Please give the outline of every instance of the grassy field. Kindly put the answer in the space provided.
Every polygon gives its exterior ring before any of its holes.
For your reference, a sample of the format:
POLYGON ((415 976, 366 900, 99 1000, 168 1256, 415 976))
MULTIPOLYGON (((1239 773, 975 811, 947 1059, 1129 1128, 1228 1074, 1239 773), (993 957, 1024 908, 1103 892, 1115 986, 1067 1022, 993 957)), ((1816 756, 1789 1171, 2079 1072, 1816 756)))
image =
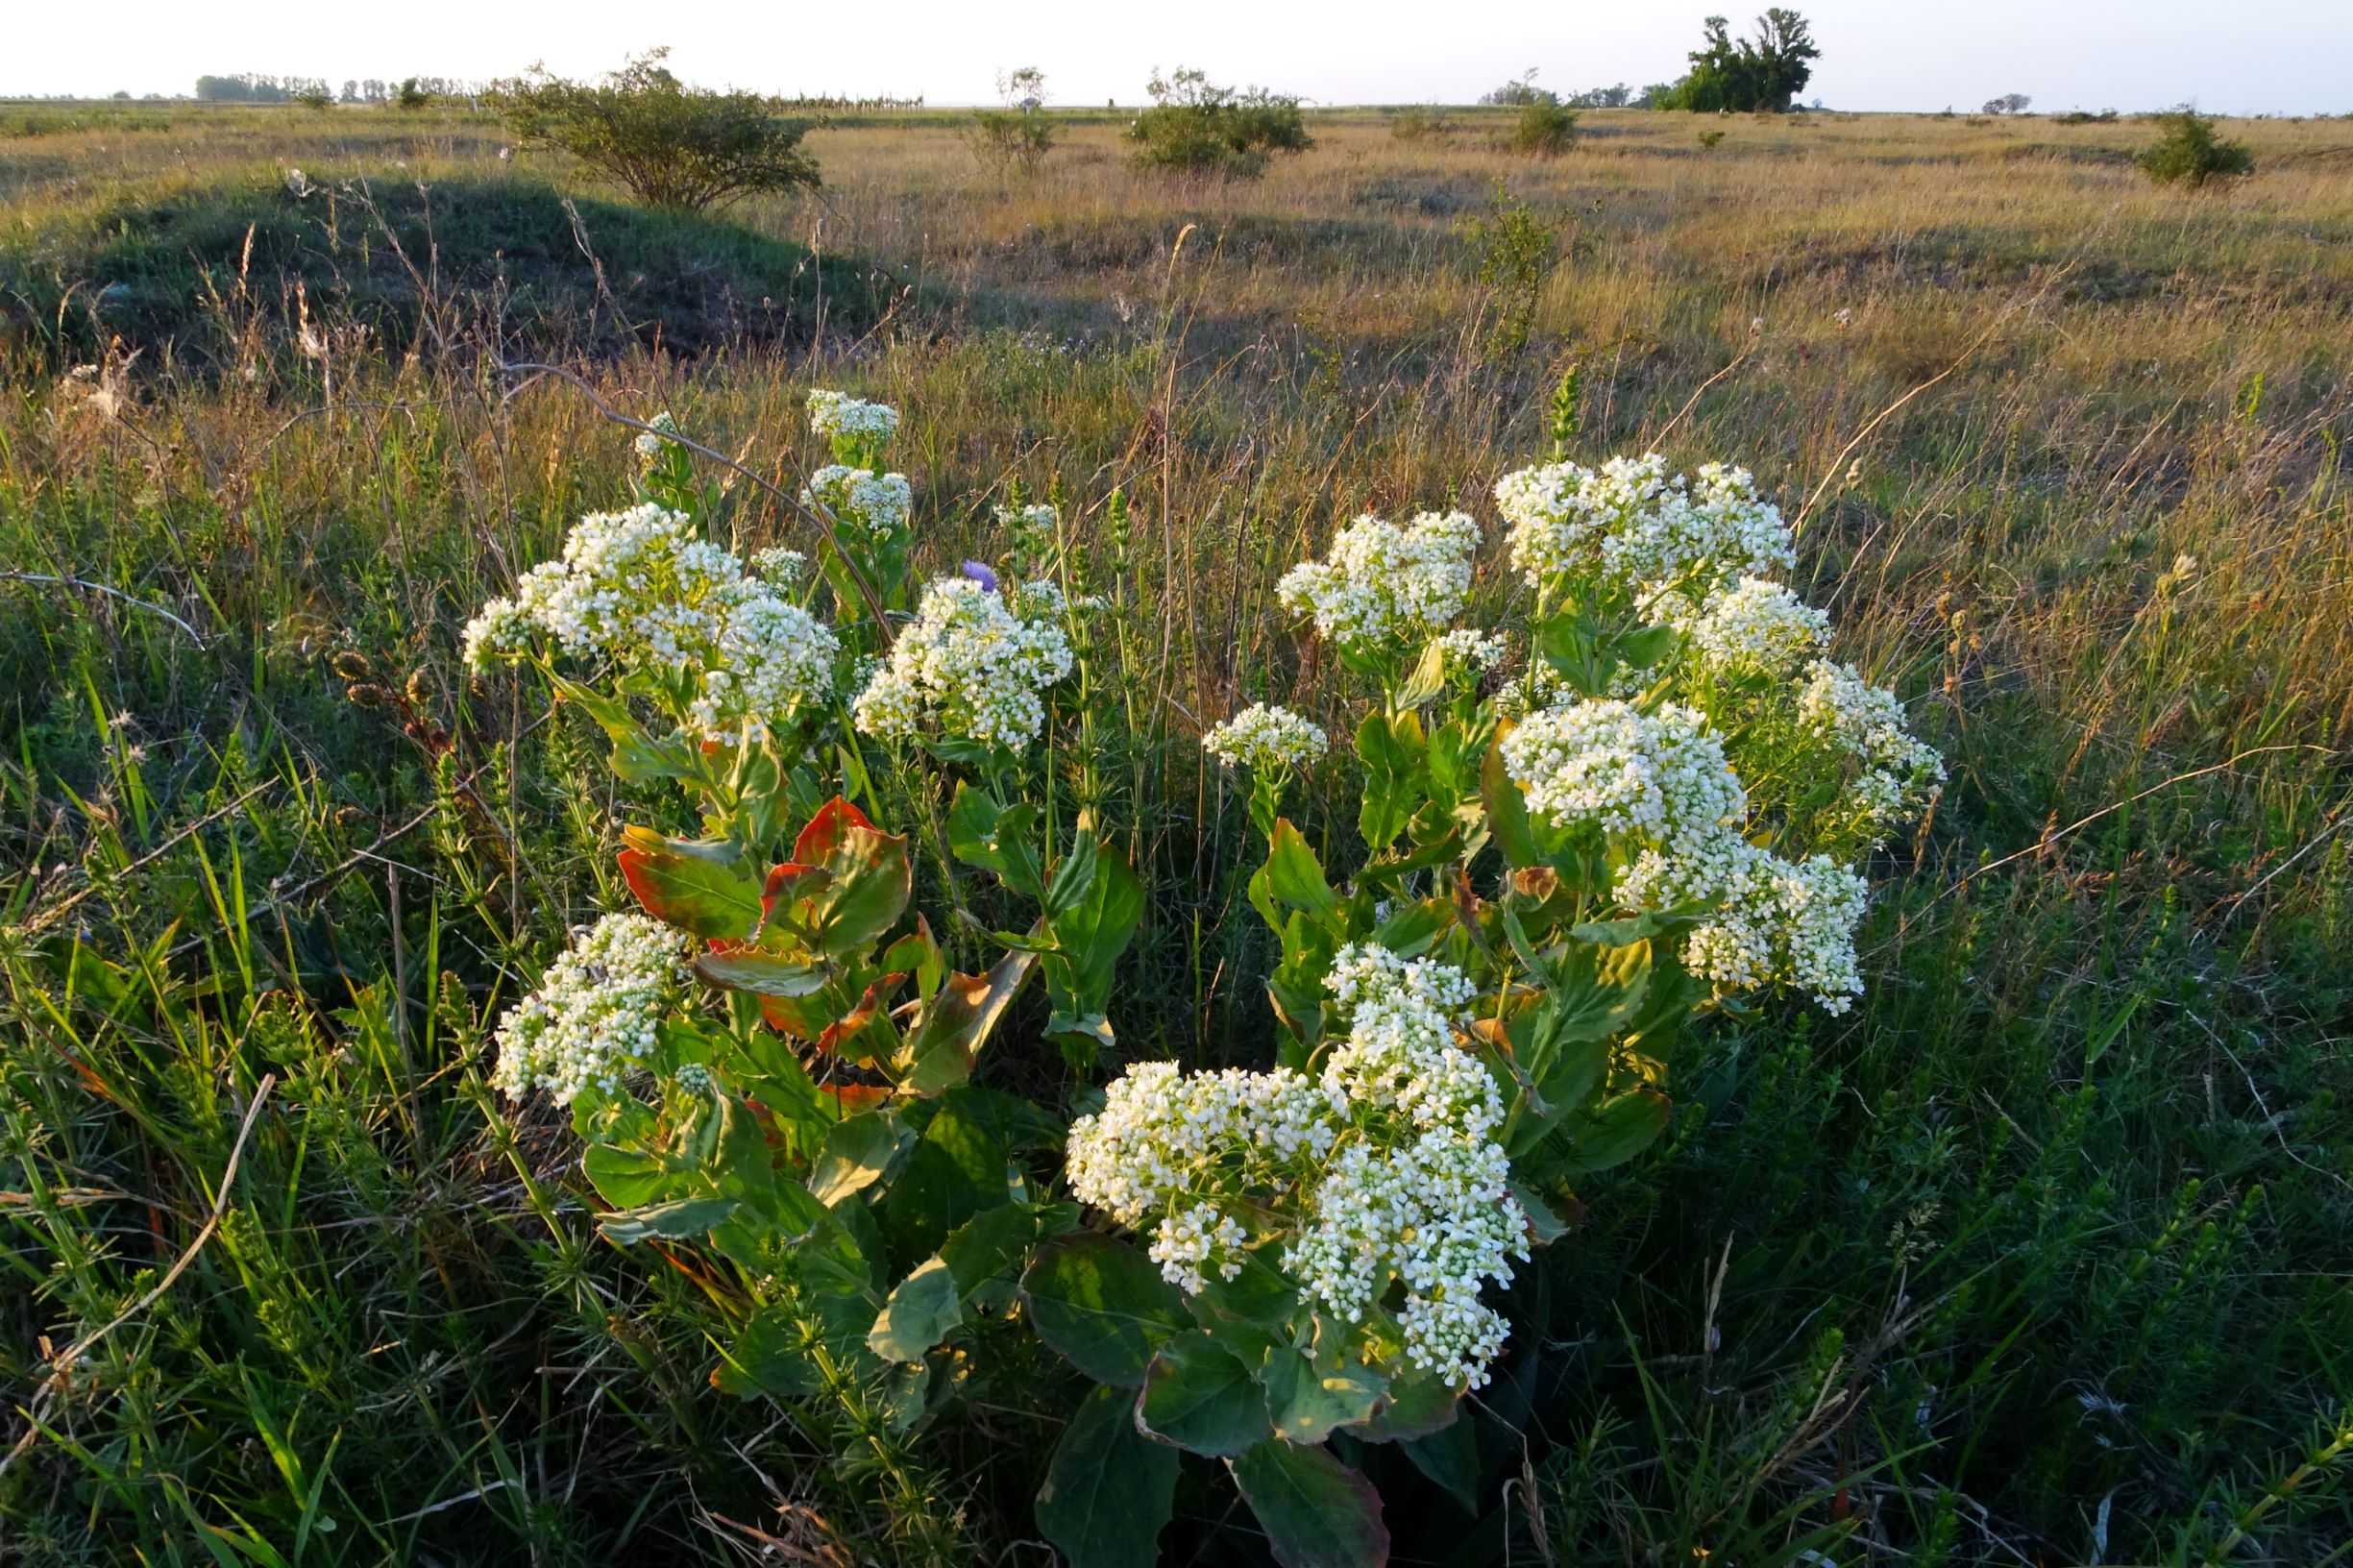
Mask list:
MULTIPOLYGON (((1934 820, 1875 867, 1864 1007, 1837 1020, 1791 1007, 1722 1023, 1677 1064, 1678 1120, 1650 1155, 1594 1181, 1580 1226, 1514 1287, 1515 1352, 1482 1409, 1466 1510, 1438 1479, 1382 1471, 1402 1563, 2309 1563, 2353 1553, 2353 123, 2244 122, 2257 175, 2197 195, 2153 188, 2131 163, 2146 126, 1819 114, 1779 120, 1597 111, 1564 158, 1511 156, 1478 113, 1407 140, 1373 110, 1311 115, 1317 145, 1249 184, 1189 184, 1132 172, 1113 115, 1078 116, 1036 177, 985 171, 947 113, 849 116, 809 136, 826 187, 706 222, 655 217, 457 111, 0 111, 0 1559, 37 1563, 892 1561, 876 1480, 812 1407, 737 1402, 704 1384, 727 1303, 686 1268, 651 1272, 601 1241, 551 1116, 508 1117, 483 1088, 485 1029, 583 917, 625 900, 610 856, 611 780, 579 722, 463 675, 456 628, 629 480, 628 442, 572 382, 504 365, 545 361, 776 477, 814 465, 799 401, 817 383, 897 404, 924 557, 942 567, 1001 546, 975 497, 1059 495, 1117 609, 1101 769, 1156 895, 1121 981, 1133 1053, 1250 1063, 1264 1048, 1267 943, 1242 897, 1243 803, 1194 744, 1201 728, 1256 698, 1333 714, 1335 679, 1274 604, 1274 579, 1356 511, 1483 500, 1497 474, 1543 454, 1553 385, 1581 366, 1580 453, 1745 462, 1801 527, 1801 578, 1838 620, 1842 655, 1900 691, 1953 774, 1934 820), (1125 539, 1102 530, 1115 488, 1132 506, 1125 539)), ((934 1512, 983 1562, 1042 1562, 1024 1501, 1067 1404, 1047 1367, 1030 1408, 950 1407, 918 1444, 934 1512)), ((1208 1470, 1179 1493, 1180 1561, 1265 1560, 1208 1470)), ((748 484, 730 511, 739 543, 803 542, 748 484)), ((1353 813, 1335 770, 1303 822, 1353 813)))

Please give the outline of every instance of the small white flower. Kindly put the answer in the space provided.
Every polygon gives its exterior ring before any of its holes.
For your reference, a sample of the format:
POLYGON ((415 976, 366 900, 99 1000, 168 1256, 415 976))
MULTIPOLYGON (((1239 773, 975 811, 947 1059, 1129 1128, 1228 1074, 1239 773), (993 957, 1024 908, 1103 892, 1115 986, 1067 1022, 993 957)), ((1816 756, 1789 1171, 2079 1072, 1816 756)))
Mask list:
POLYGON ((508 1012, 497 1031, 499 1057, 491 1083, 514 1100, 537 1086, 567 1105, 592 1089, 615 1092, 627 1073, 645 1066, 655 1050, 657 1024, 678 998, 684 939, 679 932, 643 914, 606 915, 544 974, 540 988, 508 1012))
POLYGON ((1338 531, 1325 559, 1295 565, 1278 583, 1278 598, 1284 608, 1311 616, 1321 635, 1347 648, 1372 649, 1429 638, 1445 630, 1463 610, 1473 576, 1471 556, 1481 538, 1477 525, 1466 513, 1423 512, 1402 527, 1366 514, 1338 531))
POLYGON ((1204 735, 1203 748, 1230 766, 1303 770, 1327 751, 1328 740, 1325 730, 1286 707, 1255 703, 1204 735))
POLYGON ((877 450, 895 435, 901 421, 897 410, 886 404, 859 400, 836 391, 820 389, 810 392, 807 402, 811 431, 831 441, 849 443, 863 450, 877 450))
POLYGON ((1577 700, 1532 715, 1502 743, 1506 771, 1526 795, 1530 811, 1563 823, 1589 822, 1608 833, 1640 835, 1655 841, 1708 835, 1740 821, 1746 809, 1745 793, 1703 714, 1671 703, 1649 715, 1622 700, 1577 700))
POLYGON ((1696 606, 1679 594, 1663 597, 1666 622, 1683 632, 1690 653, 1703 664, 1729 672, 1779 675, 1789 674, 1820 655, 1827 644, 1829 624, 1826 614, 1804 603, 1791 589, 1767 579, 1743 576, 1734 587, 1715 593, 1696 606))
POLYGON ((927 729, 1017 750, 1034 741, 1044 723, 1042 691, 1068 674, 1074 660, 1064 631, 1044 620, 1021 620, 1000 596, 969 577, 941 578, 924 591, 916 622, 899 632, 887 661, 865 685, 852 705, 857 729, 879 739, 912 738, 927 729))
POLYGON ((1794 544, 1777 509, 1759 499, 1748 471, 1712 464, 1702 467, 1692 479, 1668 475, 1662 458, 1654 453, 1638 459, 1615 456, 1596 472, 1569 462, 1518 470, 1505 476, 1494 488, 1497 505, 1508 523, 1511 564, 1538 588, 1572 581, 1652 596, 1670 591, 1704 594, 1745 573, 1758 575, 1795 565, 1794 544))

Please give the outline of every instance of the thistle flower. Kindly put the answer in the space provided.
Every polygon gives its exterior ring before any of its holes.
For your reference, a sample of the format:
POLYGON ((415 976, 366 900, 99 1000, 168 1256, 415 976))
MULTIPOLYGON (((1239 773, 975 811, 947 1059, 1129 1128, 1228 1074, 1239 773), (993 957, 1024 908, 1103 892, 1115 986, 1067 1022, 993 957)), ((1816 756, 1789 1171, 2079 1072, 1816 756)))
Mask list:
POLYGON ((1068 674, 1074 661, 1064 632, 1047 622, 1023 620, 998 596, 968 577, 940 578, 924 591, 916 622, 901 631, 885 662, 855 698, 852 714, 858 730, 879 739, 912 738, 927 729, 991 746, 1020 749, 1034 741, 1043 724, 1042 690, 1068 674))
POLYGON ((1326 559, 1302 562, 1278 582, 1278 599, 1285 608, 1312 617, 1320 634, 1348 649, 1372 650, 1427 639, 1446 629, 1460 613, 1467 599, 1473 573, 1471 558, 1480 539, 1479 527, 1466 513, 1423 512, 1402 527, 1366 514, 1337 531, 1326 559))
POLYGON ((496 1034, 499 1055, 491 1083, 513 1100, 537 1086, 567 1105, 592 1090, 615 1092, 627 1073, 647 1066, 654 1051, 657 1024, 678 998, 684 938, 672 928, 643 914, 606 915, 545 972, 540 987, 506 1014, 496 1034))
POLYGON ((1230 766, 1302 771, 1326 752, 1328 740, 1325 730, 1286 707, 1254 703, 1203 736, 1203 748, 1230 766))

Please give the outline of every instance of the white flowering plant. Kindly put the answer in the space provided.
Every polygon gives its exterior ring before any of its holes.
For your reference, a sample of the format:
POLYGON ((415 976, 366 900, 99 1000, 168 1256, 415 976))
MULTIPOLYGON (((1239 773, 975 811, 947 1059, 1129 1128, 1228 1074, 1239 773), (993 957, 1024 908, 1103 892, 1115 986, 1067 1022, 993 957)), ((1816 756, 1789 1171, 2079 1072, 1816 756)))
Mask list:
POLYGON ((1535 1249, 1567 1234, 1584 1179, 1636 1156, 1667 1127, 1670 1054, 1694 1020, 1785 992, 1840 1012, 1859 991, 1860 858, 1928 809, 1942 774, 1893 696, 1829 657, 1827 620, 1773 575, 1795 559, 1788 527, 1739 469, 1671 477, 1657 457, 1521 470, 1494 487, 1528 611, 1495 626, 1474 620, 1482 526, 1464 509, 1352 521, 1277 591, 1331 646, 1364 702, 1345 763, 1317 718, 1267 703, 1245 707, 1203 736, 1205 754, 1248 779, 1249 818, 1267 846, 1247 893, 1280 947, 1268 983, 1279 1050, 1263 1071, 1142 1062, 1095 1090, 1083 1077, 1109 1044, 1115 967, 1144 914, 1145 889, 1090 806, 1068 814, 1033 756, 1066 723, 1085 750, 1091 600, 1065 588, 1060 501, 997 503, 1008 556, 928 578, 915 572, 912 487, 881 466, 900 418, 888 406, 819 392, 809 414, 831 457, 799 491, 821 536, 815 561, 773 548, 744 560, 705 537, 724 502, 656 425, 636 507, 582 519, 562 551, 467 627, 469 661, 526 665, 603 729, 625 780, 682 792, 700 820, 694 837, 623 824, 618 870, 640 909, 598 920, 500 1024, 495 1087, 566 1104, 613 1241, 699 1248, 739 1324, 713 1380, 734 1393, 825 1400, 847 1410, 862 1473, 890 1474, 910 1434, 983 1378, 996 1333, 1031 1331, 1091 1384, 1047 1462, 1038 1526, 1080 1568, 1150 1559, 1185 1451, 1222 1461, 1285 1564, 1382 1560, 1381 1499, 1333 1442, 1434 1444, 1509 1350, 1509 1286, 1535 1249), (981 1050, 1018 1016, 1081 1075, 1075 1116, 971 1082, 981 1050), (1354 834, 1317 844, 1284 810, 1295 788, 1348 766, 1354 834), (927 900, 909 838, 881 826, 889 802, 921 817, 941 894, 927 900), (1030 910, 1023 930, 973 919, 956 877, 993 878, 992 907, 1030 910), (950 961, 976 940, 992 956, 968 973, 950 961), (1016 1012, 1034 974, 1045 1005, 1016 1012))
POLYGON ((1566 1234, 1582 1180, 1635 1157, 1669 1125, 1668 1066, 1678 1037, 1697 1020, 1784 992, 1842 1012, 1861 988, 1853 943, 1867 891, 1856 861, 1931 805, 1943 772, 1892 695, 1827 658, 1828 620, 1770 575, 1795 561, 1791 532, 1746 472, 1713 465, 1685 479, 1649 455, 1590 470, 1564 461, 1508 475, 1494 488, 1510 563, 1533 604, 1509 630, 1470 624, 1480 531, 1462 511, 1354 520, 1278 589, 1371 698, 1354 732, 1355 843, 1316 847, 1280 807, 1328 748, 1322 725, 1288 709, 1255 704, 1207 732, 1204 750, 1248 778, 1250 815, 1267 844, 1248 894, 1281 945, 1268 989, 1283 1039, 1271 1070, 1187 1073, 1168 1062, 1133 1066, 1069 1132, 1067 1177, 1073 1195, 1139 1237, 1139 1249, 1084 1231, 1046 1244, 1024 1281, 1039 1332, 1103 1384, 1055 1461, 1076 1489, 1123 1419, 1149 1436, 1225 1459, 1283 1561, 1377 1560, 1385 1538, 1377 1497, 1324 1440, 1433 1441, 1505 1352, 1510 1326, 1498 1295, 1535 1248, 1566 1234), (1106 1302, 1145 1330, 1108 1354, 1110 1335, 1072 1299, 1106 1302), (1311 1519, 1286 1509, 1299 1496, 1317 1500, 1311 1519))

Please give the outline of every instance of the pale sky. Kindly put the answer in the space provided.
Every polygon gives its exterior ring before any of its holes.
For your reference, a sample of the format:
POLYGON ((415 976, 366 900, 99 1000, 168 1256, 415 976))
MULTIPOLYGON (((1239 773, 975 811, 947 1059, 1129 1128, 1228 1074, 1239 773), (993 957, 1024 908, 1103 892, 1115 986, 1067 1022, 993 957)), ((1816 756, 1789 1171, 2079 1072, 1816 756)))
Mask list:
MULTIPOLYGON (((179 0, 111 0, 90 10, 35 0, 0 0, 0 94, 188 93, 198 73, 397 79, 413 73, 485 80, 541 61, 565 74, 591 75, 650 45, 671 44, 673 68, 692 82, 777 92, 920 94, 936 105, 989 100, 997 70, 1039 64, 1058 104, 1140 103, 1152 66, 1201 65, 1217 81, 1268 86, 1322 103, 1464 102, 1531 66, 1556 90, 1672 80, 1712 3, 1745 25, 1757 0, 1173 0, 1160 5, 1084 0, 986 5, 971 1, 710 0, 680 7, 617 0, 405 0, 392 6, 314 0, 235 0, 205 7, 179 0)), ((2190 99, 2215 113, 2353 112, 2353 0, 1798 0, 1825 52, 1805 96, 1846 110, 1970 110, 1998 93, 2026 92, 2038 110, 2160 108, 2190 99)))

